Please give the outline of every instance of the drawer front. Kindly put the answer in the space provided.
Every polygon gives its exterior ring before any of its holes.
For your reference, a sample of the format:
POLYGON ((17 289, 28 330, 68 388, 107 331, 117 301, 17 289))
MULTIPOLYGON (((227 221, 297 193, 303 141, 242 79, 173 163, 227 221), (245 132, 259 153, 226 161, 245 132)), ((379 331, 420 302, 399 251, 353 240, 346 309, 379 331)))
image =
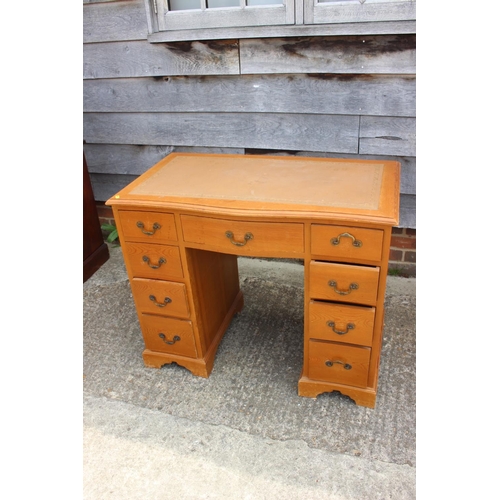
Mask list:
POLYGON ((174 317, 189 318, 189 308, 187 299, 186 286, 182 283, 134 278, 131 282, 131 286, 138 311, 144 313, 148 313, 174 317))
POLYGON ((190 321, 168 318, 156 316, 143 315, 139 316, 146 348, 152 351, 161 352, 196 358, 196 349, 192 324, 190 321))
POLYGON ((333 260, 339 258, 355 261, 372 261, 376 262, 380 261, 382 256, 383 230, 370 229, 331 225, 319 225, 313 224, 311 227, 311 254, 316 255, 329 256, 333 260))
POLYGON ((127 241, 162 243, 170 241, 177 241, 177 237, 175 221, 173 214, 154 212, 131 211, 119 210, 119 221, 123 238, 127 241))
POLYGON ((337 383, 359 387, 367 387, 370 358, 371 349, 364 347, 357 347, 340 344, 315 341, 309 341, 309 378, 316 380, 337 383))
POLYGON ((371 307, 367 307, 343 305, 331 303, 325 303, 312 301, 309 306, 309 337, 322 340, 341 342, 365 346, 371 346, 372 342, 375 314, 375 308, 371 307))
POLYGON ((216 219, 193 216, 181 216, 184 241, 203 245, 208 250, 218 251, 240 255, 247 255, 261 256, 270 255, 275 256, 295 254, 304 254, 304 225, 299 223, 276 223, 239 221, 224 219, 216 219))
POLYGON ((133 277, 158 279, 183 278, 182 266, 178 247, 173 246, 136 243, 126 243, 122 247, 126 256, 133 277))
POLYGON ((313 299, 320 299, 369 305, 376 305, 379 276, 379 268, 375 268, 313 261, 310 265, 310 297, 313 299))

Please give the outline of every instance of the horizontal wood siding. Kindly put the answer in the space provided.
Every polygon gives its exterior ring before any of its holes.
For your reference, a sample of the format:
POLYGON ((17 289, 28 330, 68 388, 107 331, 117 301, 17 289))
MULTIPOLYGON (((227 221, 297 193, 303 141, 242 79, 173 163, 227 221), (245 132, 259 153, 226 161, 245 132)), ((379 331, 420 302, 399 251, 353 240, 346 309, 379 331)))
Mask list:
POLYGON ((152 166, 169 154, 173 152, 205 153, 220 154, 245 154, 244 148, 214 148, 192 147, 156 146, 149 146, 145 145, 141 146, 126 144, 127 145, 107 144, 85 144, 84 149, 87 161, 91 163, 91 167, 89 167, 89 172, 97 174, 125 174, 138 176, 145 172, 152 166))
POLYGON ((170 77, 85 80, 83 86, 83 106, 85 112, 228 112, 291 113, 336 114, 415 117, 416 99, 415 78, 411 76, 381 76, 376 78, 371 75, 296 74, 285 77, 281 75, 255 75, 215 77, 170 77))
POLYGON ((221 40, 213 42, 183 42, 179 44, 152 44, 147 41, 139 41, 100 43, 85 44, 83 48, 84 70, 84 79, 97 78, 116 78, 154 76, 193 75, 222 75, 239 73, 238 42, 221 40))
POLYGON ((124 1, 108 3, 98 3, 89 8, 83 8, 83 43, 110 41, 137 40, 146 39, 148 31, 146 13, 144 6, 144 2, 138 2, 135 0, 128 0, 124 1))
POLYGON ((394 73, 403 74, 416 74, 415 35, 395 35, 391 36, 304 37, 295 39, 240 40, 241 68, 242 74, 283 73, 341 73, 390 74, 394 73))
POLYGON ((147 38, 147 18, 143 0, 84 2, 84 46, 83 116, 84 147, 96 200, 105 201, 172 151, 207 152, 241 154, 269 154, 399 160, 402 166, 400 227, 416 228, 416 136, 415 36, 411 34, 358 35, 353 25, 352 35, 269 38, 248 38, 249 31, 240 39, 150 43, 147 38))
POLYGON ((357 153, 358 145, 359 117, 343 115, 276 114, 268 113, 95 113, 87 113, 84 117, 84 136, 87 141, 93 143, 168 145, 219 147, 242 147, 266 149, 282 149, 320 151, 347 153, 357 153))

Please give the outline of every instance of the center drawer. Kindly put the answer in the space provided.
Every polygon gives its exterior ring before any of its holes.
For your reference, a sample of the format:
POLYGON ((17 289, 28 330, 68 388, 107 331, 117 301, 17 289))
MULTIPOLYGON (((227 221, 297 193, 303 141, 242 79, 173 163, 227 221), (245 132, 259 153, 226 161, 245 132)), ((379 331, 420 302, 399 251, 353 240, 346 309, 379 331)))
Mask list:
POLYGON ((272 256, 277 257, 304 253, 304 226, 300 223, 251 222, 226 219, 218 219, 195 216, 181 215, 183 237, 186 242, 196 244, 210 250, 239 255, 264 256, 272 256))
POLYGON ((313 299, 319 299, 369 305, 376 305, 377 301, 379 276, 379 268, 312 261, 310 264, 310 297, 313 299))

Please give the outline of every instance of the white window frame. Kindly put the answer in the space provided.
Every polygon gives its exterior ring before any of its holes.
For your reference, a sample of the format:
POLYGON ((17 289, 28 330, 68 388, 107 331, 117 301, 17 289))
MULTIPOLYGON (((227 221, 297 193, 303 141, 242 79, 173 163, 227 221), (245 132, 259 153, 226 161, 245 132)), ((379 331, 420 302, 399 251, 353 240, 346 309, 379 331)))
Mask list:
POLYGON ((245 5, 245 0, 240 0, 240 7, 226 8, 206 8, 207 0, 200 0, 200 10, 169 11, 168 0, 154 0, 158 26, 158 31, 203 29, 231 27, 266 26, 294 24, 295 20, 294 10, 295 0, 282 0, 282 4, 249 7, 245 5))
POLYGON ((244 0, 240 0, 240 7, 208 9, 204 7, 206 0, 200 0, 200 10, 168 11, 168 0, 144 0, 146 8, 149 34, 148 40, 153 43, 163 42, 247 38, 348 35, 353 34, 416 34, 416 0, 333 0, 326 2, 315 0, 282 0, 283 4, 249 7, 244 7, 244 0))

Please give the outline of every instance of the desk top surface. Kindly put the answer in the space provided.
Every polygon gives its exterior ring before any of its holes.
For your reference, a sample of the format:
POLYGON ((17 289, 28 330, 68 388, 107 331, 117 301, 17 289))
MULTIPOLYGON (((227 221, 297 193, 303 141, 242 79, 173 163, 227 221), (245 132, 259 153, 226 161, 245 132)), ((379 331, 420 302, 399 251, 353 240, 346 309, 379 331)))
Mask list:
POLYGON ((393 225, 398 223, 400 168, 399 162, 389 161, 273 156, 217 155, 212 154, 172 153, 166 157, 108 201, 108 205, 147 206, 161 208, 172 208, 223 215, 297 216, 318 218, 327 217, 363 220, 393 225))

